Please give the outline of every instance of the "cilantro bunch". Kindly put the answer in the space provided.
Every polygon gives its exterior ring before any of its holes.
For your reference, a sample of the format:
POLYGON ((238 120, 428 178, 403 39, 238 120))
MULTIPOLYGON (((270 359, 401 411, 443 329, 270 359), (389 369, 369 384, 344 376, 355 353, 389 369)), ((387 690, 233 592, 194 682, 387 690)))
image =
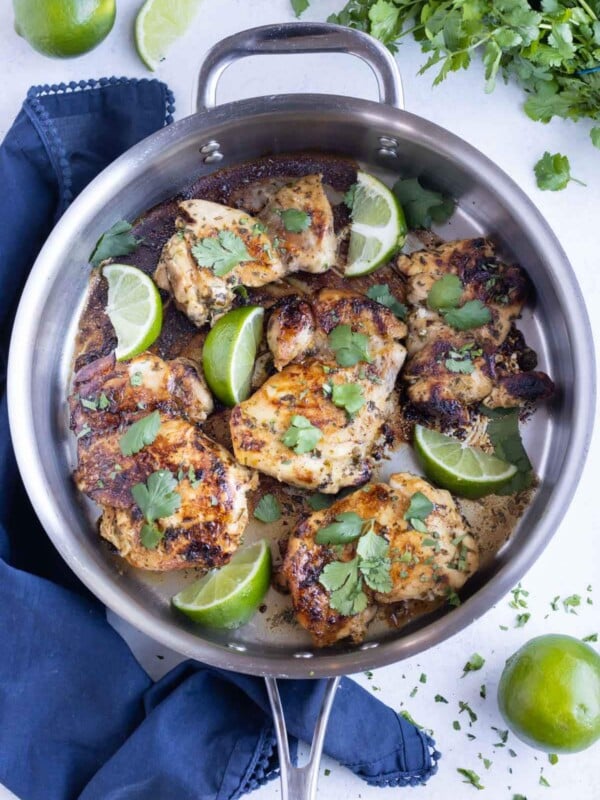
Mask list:
MULTIPOLYGON (((574 120, 585 118, 600 120, 600 0, 543 0, 529 3, 523 0, 385 0, 349 0, 340 12, 329 17, 330 21, 368 32, 395 51, 402 37, 412 34, 428 57, 420 72, 436 69, 434 84, 439 84, 452 72, 468 68, 474 58, 481 56, 485 66, 486 92, 492 92, 498 77, 517 79, 526 92, 525 111, 531 119, 546 123, 554 116, 574 120)), ((600 125, 591 129, 592 144, 600 148, 600 125)), ((292 4, 298 13, 309 2, 293 0, 292 4)))

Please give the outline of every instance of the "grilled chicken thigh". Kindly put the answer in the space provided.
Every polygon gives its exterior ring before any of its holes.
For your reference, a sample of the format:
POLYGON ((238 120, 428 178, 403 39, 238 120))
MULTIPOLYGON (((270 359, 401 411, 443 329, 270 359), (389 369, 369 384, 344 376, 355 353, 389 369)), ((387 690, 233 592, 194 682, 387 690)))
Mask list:
POLYGON ((235 286, 259 287, 278 280, 286 274, 300 270, 315 272, 325 272, 335 261, 337 248, 332 209, 323 188, 320 175, 309 175, 283 185, 262 209, 259 220, 243 210, 200 199, 185 200, 179 203, 181 214, 176 221, 177 232, 164 246, 154 277, 158 286, 172 295, 176 305, 199 328, 216 315, 228 310, 235 300, 235 286))
POLYGON ((432 600, 462 587, 478 567, 478 549, 473 537, 466 532, 460 515, 448 491, 436 489, 423 479, 408 473, 399 473, 391 476, 389 484, 371 484, 336 502, 328 509, 314 513, 302 522, 290 538, 282 569, 282 575, 290 590, 297 619, 310 633, 316 646, 325 646, 348 636, 358 643, 364 637, 367 626, 374 616, 378 605, 407 601, 432 600), (325 566, 335 561, 349 562, 356 558, 358 540, 340 546, 317 543, 316 538, 319 531, 334 522, 339 514, 353 512, 365 521, 362 536, 371 530, 388 544, 387 565, 391 590, 384 592, 372 590, 363 579, 361 588, 367 596, 366 609, 347 617, 331 606, 331 594, 319 580, 325 566), (433 509, 425 519, 426 533, 419 532, 405 517, 413 496, 421 492, 433 505, 433 509))
POLYGON ((272 376, 248 399, 233 409, 230 424, 234 452, 238 461, 292 485, 334 494, 345 486, 353 486, 367 481, 371 475, 374 451, 381 442, 384 425, 391 412, 394 401, 394 383, 405 358, 405 350, 400 341, 405 334, 405 326, 384 306, 352 292, 324 289, 310 302, 296 297, 286 298, 274 310, 269 323, 267 338, 279 373, 272 376), (334 349, 330 334, 336 330, 365 335, 366 354, 350 366, 343 366, 338 362, 339 350, 334 349), (363 404, 351 414, 336 402, 340 386, 353 387, 359 391, 363 404), (312 427, 317 441, 305 451, 287 438, 297 424, 312 427))
POLYGON ((146 352, 127 363, 115 363, 113 356, 101 359, 86 366, 75 376, 74 393, 70 398, 71 426, 78 436, 78 465, 74 475, 77 486, 103 508, 99 531, 132 566, 150 570, 169 570, 190 567, 213 568, 227 562, 239 544, 248 520, 246 493, 257 486, 257 477, 235 462, 229 452, 203 434, 195 423, 204 420, 213 407, 212 398, 193 362, 181 358, 168 362, 146 352), (148 520, 134 498, 132 488, 145 483, 156 473, 164 473, 177 496, 177 507, 170 515, 152 519, 157 541, 148 543, 144 536, 144 528, 148 520), (157 432, 148 445, 141 441, 139 452, 123 455, 122 439, 134 423, 141 421, 153 412, 160 412, 160 424, 157 432))
POLYGON ((266 226, 269 235, 273 241, 278 241, 282 259, 288 272, 304 271, 314 273, 321 273, 326 271, 335 263, 337 251, 337 241, 334 231, 334 223, 331 205, 325 193, 320 175, 309 175, 282 187, 262 211, 259 216, 266 226), (286 212, 301 212, 295 219, 286 217, 286 212))
POLYGON ((398 269, 407 279, 407 300, 409 304, 407 349, 408 359, 403 375, 409 400, 428 416, 436 417, 443 422, 465 424, 469 415, 469 407, 482 402, 489 407, 516 406, 548 397, 552 394, 553 384, 546 374, 521 367, 524 343, 515 338, 513 320, 519 316, 528 295, 528 279, 519 266, 503 264, 495 255, 491 243, 483 238, 445 243, 436 249, 418 251, 410 255, 401 255, 397 262, 398 269), (435 282, 452 273, 460 279, 463 289, 458 304, 461 308, 468 301, 480 301, 489 311, 491 319, 488 323, 468 330, 457 330, 447 322, 443 313, 429 308, 427 304, 428 295, 435 282))

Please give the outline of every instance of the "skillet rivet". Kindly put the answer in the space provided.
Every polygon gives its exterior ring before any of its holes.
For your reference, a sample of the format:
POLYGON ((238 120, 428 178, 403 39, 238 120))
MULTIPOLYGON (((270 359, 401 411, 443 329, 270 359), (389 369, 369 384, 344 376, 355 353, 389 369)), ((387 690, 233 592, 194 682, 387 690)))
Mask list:
POLYGON ((199 149, 202 154, 214 153, 213 152, 220 150, 220 144, 215 140, 210 140, 199 149))
POLYGON ((215 163, 221 161, 224 155, 219 152, 215 152, 208 155, 204 157, 203 162, 208 164, 211 163, 215 163))
POLYGON ((311 652, 305 651, 307 652, 302 652, 294 653, 293 656, 294 658, 305 659, 313 658, 314 654, 311 652))
POLYGON ((391 137, 381 136, 379 139, 379 143, 383 149, 396 149, 399 145, 399 141, 396 139, 391 137))
POLYGON ((229 643, 228 646, 231 649, 240 652, 244 652, 248 649, 245 645, 239 644, 229 643))

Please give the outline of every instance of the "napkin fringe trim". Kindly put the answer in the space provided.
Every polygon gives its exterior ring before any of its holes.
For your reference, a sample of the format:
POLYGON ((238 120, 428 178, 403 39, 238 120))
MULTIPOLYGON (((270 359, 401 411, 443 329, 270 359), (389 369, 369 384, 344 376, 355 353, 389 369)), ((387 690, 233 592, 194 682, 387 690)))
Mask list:
POLYGON ((431 765, 427 768, 411 772, 396 772, 387 774, 376 778, 367 776, 360 772, 359 768, 356 768, 346 764, 350 769, 366 781, 368 785, 376 786, 382 788, 403 786, 413 786, 424 785, 438 770, 438 762, 441 757, 441 753, 437 750, 435 740, 427 734, 423 733, 426 745, 429 751, 431 761, 431 765))
POLYGON ((275 736, 271 727, 267 726, 261 732, 259 742, 255 752, 255 758, 250 764, 241 784, 230 800, 239 800, 242 796, 255 790, 279 776, 279 769, 274 767, 276 760, 275 756, 277 744, 275 736))
MULTIPOLYGON (((88 91, 112 85, 136 85, 153 82, 160 83, 154 79, 133 79, 113 76, 50 85, 46 84, 31 87, 28 91, 24 106, 44 144, 48 144, 47 149, 57 177, 59 186, 59 215, 64 212, 73 199, 72 184, 72 171, 63 142, 49 114, 46 110, 41 99, 46 96, 88 91)), ((173 92, 164 84, 165 90, 164 126, 174 121, 175 101, 173 92)))

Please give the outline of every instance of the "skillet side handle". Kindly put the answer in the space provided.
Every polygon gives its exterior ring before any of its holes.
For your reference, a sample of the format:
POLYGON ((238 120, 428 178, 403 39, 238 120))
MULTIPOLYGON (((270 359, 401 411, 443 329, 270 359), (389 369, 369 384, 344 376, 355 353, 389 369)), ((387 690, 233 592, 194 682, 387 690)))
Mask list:
POLYGON ((266 677, 265 681, 273 715, 274 724, 277 740, 280 766, 281 788, 281 800, 315 800, 316 796, 320 763, 327 724, 340 678, 329 678, 316 724, 308 762, 303 767, 295 767, 291 762, 285 720, 276 678, 266 677))
POLYGON ((380 102, 400 109, 404 107, 402 82, 396 61, 384 45, 369 35, 357 30, 328 23, 315 23, 294 22, 262 26, 246 30, 225 38, 210 49, 200 69, 197 86, 197 112, 216 107, 216 89, 221 76, 229 65, 247 56, 273 54, 293 54, 331 52, 353 55, 366 63, 371 69, 377 80, 380 102))

